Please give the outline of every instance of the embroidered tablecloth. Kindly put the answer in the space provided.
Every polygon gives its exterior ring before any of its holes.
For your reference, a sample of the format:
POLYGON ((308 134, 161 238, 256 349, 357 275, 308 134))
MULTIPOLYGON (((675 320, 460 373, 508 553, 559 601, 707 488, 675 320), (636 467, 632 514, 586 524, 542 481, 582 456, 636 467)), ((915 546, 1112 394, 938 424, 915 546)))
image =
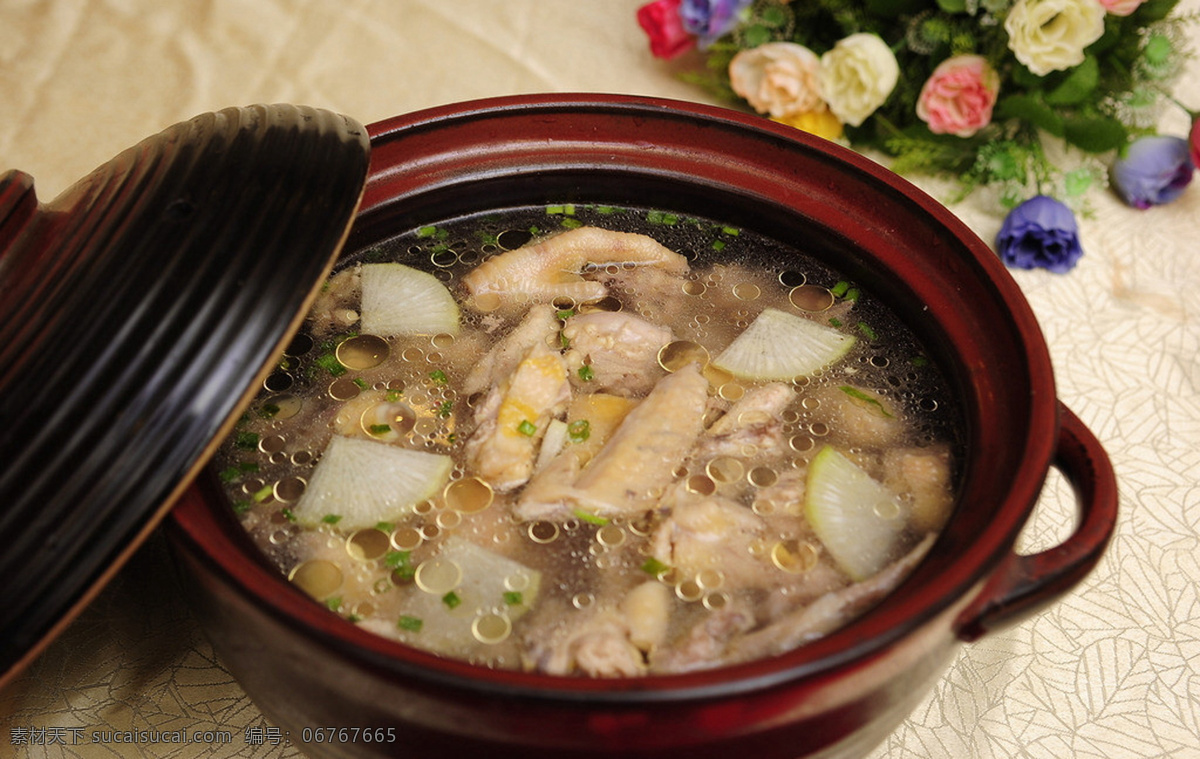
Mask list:
MULTIPOLYGON (((1086 255, 1072 273, 1014 272, 1049 341, 1061 399, 1097 433, 1110 453, 1120 481, 1121 513, 1117 534, 1101 566, 1075 591, 1036 618, 963 647, 950 669, 904 724, 871 754, 874 759, 940 759, 1200 757, 1200 257, 1200 187, 1170 206, 1135 212, 1101 191, 1081 228, 1086 255)), ((704 100, 706 95, 676 78, 678 65, 653 60, 633 14, 642 0, 342 0, 0 0, 0 170, 18 168, 35 176, 39 197, 47 200, 130 144, 199 112, 258 102, 295 102, 330 108, 367 123, 423 107, 493 95, 547 91, 613 92, 704 100)), ((0 697, 0 757, 231 757, 261 759, 297 756, 221 666, 177 591, 162 538, 156 535, 56 642, 0 697), (127 730, 199 732, 208 743, 115 745, 105 739, 127 730)), ((1021 541, 1026 551, 1050 547, 1069 533, 1073 501, 1065 482, 1053 472, 1036 515, 1021 541)), ((994 204, 982 195, 953 207, 985 240, 993 238, 1002 220, 994 204)), ((1200 66, 1192 61, 1176 95, 1200 109, 1200 66)), ((1186 116, 1167 113, 1163 128, 1185 135, 1186 116)), ((920 180, 936 196, 948 188, 920 180)), ((1196 13, 1200 0, 1184 0, 1184 8, 1196 13)))

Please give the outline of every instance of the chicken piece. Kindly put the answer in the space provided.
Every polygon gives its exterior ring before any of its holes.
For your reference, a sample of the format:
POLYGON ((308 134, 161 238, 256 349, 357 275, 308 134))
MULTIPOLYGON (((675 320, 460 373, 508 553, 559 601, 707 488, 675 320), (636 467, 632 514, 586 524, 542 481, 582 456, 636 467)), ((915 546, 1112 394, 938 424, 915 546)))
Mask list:
POLYGON ((523 491, 514 512, 520 519, 528 521, 569 517, 572 511, 567 505, 573 502, 571 490, 581 471, 603 446, 637 402, 620 396, 598 393, 575 396, 571 403, 567 415, 568 436, 572 425, 586 425, 586 439, 564 444, 561 451, 546 464, 538 469, 523 491))
POLYGON ((701 432, 707 399, 708 383, 695 364, 690 364, 659 381, 650 394, 627 415, 611 438, 584 469, 572 489, 572 497, 579 505, 600 515, 628 514, 653 508, 665 487, 674 479, 674 472, 685 460, 701 432))
POLYGON ((332 332, 345 329, 359 320, 359 314, 356 308, 361 294, 361 269, 356 266, 344 270, 330 278, 316 298, 309 316, 313 337, 321 337, 332 332))
POLYGON ((951 455, 948 447, 943 445, 921 448, 889 449, 883 455, 884 484, 895 492, 900 494, 910 505, 909 517, 913 528, 920 532, 940 529, 947 519, 954 504, 954 497, 951 479, 951 455))
POLYGON ((673 603, 673 594, 667 585, 657 580, 648 580, 631 589, 620 601, 619 610, 626 622, 630 642, 643 652, 649 652, 661 646, 666 641, 673 603))
POLYGON ((607 392, 632 397, 645 395, 665 372, 657 361, 658 351, 672 339, 671 330, 651 323, 635 315, 623 312, 596 311, 570 317, 562 330, 570 348, 565 354, 572 382, 577 388, 595 392, 607 392), (587 378, 580 377, 580 369, 586 365, 587 378))
POLYGON ((682 273, 688 270, 687 260, 645 235, 610 231, 592 227, 580 227, 487 259, 463 278, 473 307, 486 310, 522 307, 531 303, 549 303, 558 298, 568 298, 578 304, 599 300, 609 291, 601 282, 584 279, 582 273, 586 266, 610 264, 657 267, 672 273, 682 273), (489 296, 493 303, 480 302, 483 296, 489 296))
POLYGON ((710 425, 701 438, 694 459, 701 460, 722 456, 749 457, 767 452, 781 454, 786 449, 781 415, 797 397, 790 384, 772 383, 750 390, 723 415, 710 425))
POLYGON ((477 426, 466 445, 467 463, 477 475, 491 484, 496 492, 508 492, 525 484, 531 475, 539 444, 551 419, 562 413, 570 399, 570 387, 562 357, 541 342, 532 347, 510 377, 492 388, 474 416, 477 426))
POLYGON ((893 399, 870 390, 849 385, 823 387, 809 396, 819 401, 819 406, 811 412, 813 421, 823 423, 829 427, 829 440, 841 442, 845 447, 883 448, 897 443, 908 426, 898 406, 893 399))
POLYGON ((767 561, 751 553, 751 546, 765 542, 766 525, 763 519, 741 504, 716 496, 702 498, 681 494, 663 501, 671 503, 670 516, 659 525, 652 538, 652 556, 680 572, 686 577, 694 577, 707 570, 719 571, 723 577, 722 589, 766 586, 769 574, 776 571, 767 561))
POLYGON ((650 656, 650 668, 657 673, 680 673, 708 669, 718 665, 725 650, 730 642, 754 627, 756 622, 752 608, 746 602, 733 602, 724 607, 707 613, 684 634, 650 656))
POLYGON ((542 304, 533 306, 518 325, 509 332, 471 368, 462 385, 462 393, 469 395, 482 391, 495 382, 510 375, 534 345, 540 343, 548 345, 560 327, 554 306, 542 304))
POLYGON ((534 613, 538 616, 524 629, 523 638, 527 644, 528 657, 527 666, 547 674, 563 676, 577 674, 600 677, 640 676, 646 673, 646 663, 641 651, 631 642, 629 627, 621 614, 611 607, 598 607, 588 611, 575 610, 561 603, 543 603, 534 613))
POLYGON ((822 596, 812 603, 793 612, 762 628, 733 641, 714 664, 730 664, 779 654, 821 637, 842 626, 861 614, 897 587, 926 555, 937 536, 931 533, 903 557, 868 579, 822 596))

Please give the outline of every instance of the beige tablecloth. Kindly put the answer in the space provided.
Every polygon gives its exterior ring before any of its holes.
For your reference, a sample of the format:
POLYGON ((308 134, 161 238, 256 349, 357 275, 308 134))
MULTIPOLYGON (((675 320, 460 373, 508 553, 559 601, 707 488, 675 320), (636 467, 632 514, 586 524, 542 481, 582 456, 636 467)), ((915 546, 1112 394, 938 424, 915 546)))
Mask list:
MULTIPOLYGON (((1049 340, 1062 399, 1099 435, 1113 459, 1121 484, 1121 519, 1115 540, 1100 567, 1071 595, 1029 622, 965 646, 951 669, 908 720, 871 755, 879 759, 1200 757, 1200 358, 1200 193, 1199 186, 1173 205, 1138 213, 1100 192, 1094 217, 1082 221, 1085 256, 1073 273, 1015 272, 1049 340)), ((546 91, 604 91, 704 100, 705 94, 677 80, 675 67, 652 59, 633 13, 642 0, 96 0, 0 0, 0 170, 19 168, 35 176, 40 197, 48 199, 125 147, 195 113, 257 102, 299 102, 340 111, 367 123, 426 106, 492 95, 546 91)), ((0 756, 293 757, 298 751, 283 744, 216 658, 177 593, 160 538, 143 548, 88 610, 0 698, 0 756), (103 746, 91 740, 96 730, 229 731, 232 741, 224 744, 103 746)), ((1050 547, 1068 533, 1073 499, 1056 474, 1023 541, 1028 548, 1050 547)), ((984 239, 992 239, 1002 219, 985 197, 954 208, 984 239)), ((1193 63, 1177 92, 1182 100, 1200 109, 1200 68, 1193 63)), ((1180 113, 1165 115, 1164 126, 1182 135, 1187 118, 1180 113)), ((1193 13, 1200 0, 1184 0, 1193 13)))

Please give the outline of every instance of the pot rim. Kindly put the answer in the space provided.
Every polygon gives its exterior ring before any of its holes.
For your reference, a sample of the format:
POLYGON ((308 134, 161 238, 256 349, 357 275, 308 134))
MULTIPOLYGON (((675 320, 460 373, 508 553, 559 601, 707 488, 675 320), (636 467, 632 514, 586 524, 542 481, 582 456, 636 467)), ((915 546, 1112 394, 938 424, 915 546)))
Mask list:
MULTIPOLYGON (((769 143, 783 144, 839 165, 852 179, 905 200, 918 213, 949 232, 971 256, 965 263, 984 279, 1004 304, 1023 351, 1032 394, 1020 469, 988 529, 947 549, 956 552, 948 568, 933 574, 917 572, 869 612, 824 637, 777 656, 699 672, 623 679, 569 678, 505 670, 493 670, 437 656, 366 631, 317 605, 261 559, 231 513, 218 514, 204 502, 204 483, 192 487, 168 517, 177 536, 246 599, 293 626, 303 626, 316 638, 343 645, 329 648, 361 665, 451 688, 508 697, 606 703, 637 703, 700 699, 765 689, 799 681, 816 681, 871 660, 978 589, 1007 554, 1031 512, 1052 461, 1058 426, 1058 407, 1048 349, 1034 315, 1015 281, 989 247, 951 212, 920 189, 866 157, 803 132, 757 117, 721 108, 671 100, 622 95, 556 94, 510 96, 439 106, 367 125, 373 152, 366 190, 347 250, 365 239, 354 231, 397 199, 393 182, 398 163, 390 163, 385 149, 414 135, 467 127, 482 135, 490 130, 485 124, 543 120, 578 114, 600 114, 610 119, 695 123, 738 132, 769 143)), ((467 160, 489 147, 484 136, 479 144, 463 148, 454 160, 467 160)), ((722 148, 718 139, 692 148, 719 154, 722 148)), ((943 535, 930 553, 946 548, 943 535)), ((513 151, 528 151, 531 145, 523 143, 513 151)))

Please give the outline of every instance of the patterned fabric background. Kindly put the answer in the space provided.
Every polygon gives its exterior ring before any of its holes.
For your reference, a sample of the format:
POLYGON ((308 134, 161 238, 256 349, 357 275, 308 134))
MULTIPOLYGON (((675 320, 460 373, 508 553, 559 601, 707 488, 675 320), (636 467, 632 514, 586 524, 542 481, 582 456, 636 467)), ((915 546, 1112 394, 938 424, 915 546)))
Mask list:
MULTIPOLYGON (((1102 194, 1082 228, 1086 256, 1070 275, 1015 272, 1050 342, 1060 397, 1103 440, 1120 477, 1121 517, 1114 543, 1098 569, 1069 596, 1032 620, 962 647, 957 660, 910 718, 870 755, 875 759, 1062 759, 1200 758, 1200 358, 1200 188, 1173 205, 1139 213, 1102 194)), ((254 102, 301 102, 344 112, 366 123, 425 106, 491 95, 543 91, 607 91, 703 100, 704 95, 675 79, 671 68, 651 59, 633 14, 640 1, 491 0, 186 0, 166 4, 149 0, 0 0, 0 170, 20 168, 37 178, 39 196, 46 200, 129 144, 198 112, 254 102)), ((300 755, 263 718, 214 655, 177 590, 162 537, 155 535, 76 622, 11 686, 0 693, 0 756, 284 759, 300 755), (212 731, 210 744, 105 746, 91 740, 97 730, 212 731)), ((1052 547, 1069 534, 1074 499, 1061 477, 1053 473, 1037 514, 1022 539, 1026 552, 1052 547)), ((1002 219, 982 196, 954 208, 985 240, 994 236, 1002 219)), ((1200 109, 1200 76, 1194 61, 1176 93, 1183 102, 1200 109)), ((1163 128, 1184 135, 1186 117, 1168 113, 1163 128)), ((922 181, 936 196, 946 188, 922 181)), ((1200 0, 1184 0, 1194 14, 1200 0)))

